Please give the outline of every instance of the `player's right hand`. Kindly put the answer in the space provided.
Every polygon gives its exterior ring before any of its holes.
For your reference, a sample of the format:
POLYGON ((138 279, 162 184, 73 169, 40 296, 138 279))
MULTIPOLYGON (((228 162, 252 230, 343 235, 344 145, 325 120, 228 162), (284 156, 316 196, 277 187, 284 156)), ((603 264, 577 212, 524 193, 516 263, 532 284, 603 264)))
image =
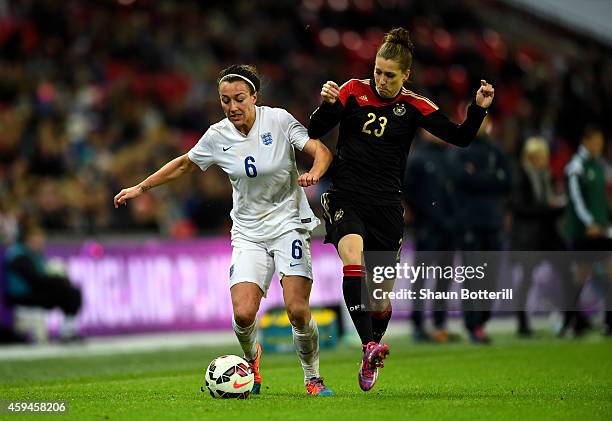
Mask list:
POLYGON ((327 81, 323 86, 321 92, 321 96, 324 101, 331 104, 334 104, 338 98, 339 94, 339 88, 336 82, 331 81, 327 81))
POLYGON ((298 180, 298 184, 302 187, 308 187, 317 184, 319 181, 319 177, 309 172, 307 172, 299 176, 298 180))
POLYGON ((143 192, 142 188, 138 185, 126 189, 122 189, 114 198, 114 207, 117 208, 121 205, 126 205, 128 200, 135 198, 141 195, 143 192))

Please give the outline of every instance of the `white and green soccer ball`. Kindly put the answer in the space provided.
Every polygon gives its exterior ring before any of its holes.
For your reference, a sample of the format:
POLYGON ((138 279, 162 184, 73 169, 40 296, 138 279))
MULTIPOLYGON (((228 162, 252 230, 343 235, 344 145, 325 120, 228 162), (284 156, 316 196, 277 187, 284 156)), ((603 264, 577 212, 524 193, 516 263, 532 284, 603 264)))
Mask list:
POLYGON ((225 355, 215 358, 209 365, 206 370, 204 384, 201 389, 203 392, 207 389, 213 398, 232 399, 244 399, 248 397, 253 387, 254 381, 254 375, 247 361, 239 356, 233 355, 225 355))

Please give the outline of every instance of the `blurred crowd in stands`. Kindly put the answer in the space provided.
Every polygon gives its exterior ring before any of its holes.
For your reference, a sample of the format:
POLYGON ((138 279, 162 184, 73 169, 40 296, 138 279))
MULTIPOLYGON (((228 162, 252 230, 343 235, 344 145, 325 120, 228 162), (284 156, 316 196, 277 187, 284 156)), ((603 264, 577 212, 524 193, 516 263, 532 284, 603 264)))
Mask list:
MULTIPOLYGON (((548 143, 553 186, 558 194, 564 189, 563 170, 579 144, 585 125, 600 126, 606 139, 611 138, 612 92, 612 56, 609 49, 561 30, 532 23, 533 31, 519 36, 506 28, 501 19, 495 27, 472 1, 371 0, 235 1, 230 8, 222 1, 121 0, 115 1, 0 0, 0 244, 15 240, 19 221, 31 217, 51 234, 86 236, 140 231, 177 237, 229 232, 232 189, 223 172, 214 168, 189 175, 167 188, 157 189, 116 211, 111 198, 121 187, 135 184, 173 157, 185 153, 211 124, 223 118, 214 81, 219 70, 230 63, 253 63, 265 76, 260 103, 286 108, 305 124, 320 101, 320 86, 327 80, 343 81, 354 77, 367 78, 371 74, 374 54, 384 33, 395 25, 410 28, 416 50, 409 88, 433 100, 456 121, 463 121, 466 106, 483 77, 494 84, 496 90, 489 135, 512 161, 518 162, 524 141, 531 136, 541 136, 548 143), (542 31, 555 42, 541 42, 542 31)), ((322 186, 308 190, 315 211, 322 186)), ((603 156, 612 160, 610 142, 603 156)), ((335 140, 331 135, 324 141, 333 148, 335 140)), ((309 162, 299 155, 300 165, 305 169, 309 162)), ((486 6, 495 16, 495 1, 486 6)))

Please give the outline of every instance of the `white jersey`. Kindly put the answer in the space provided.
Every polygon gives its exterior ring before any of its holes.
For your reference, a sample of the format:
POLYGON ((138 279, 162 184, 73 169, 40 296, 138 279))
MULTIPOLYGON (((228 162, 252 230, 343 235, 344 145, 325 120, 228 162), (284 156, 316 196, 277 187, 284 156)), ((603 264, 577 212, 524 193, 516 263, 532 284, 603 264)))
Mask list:
POLYGON ((228 174, 233 190, 233 208, 230 215, 233 221, 232 238, 242 238, 253 241, 263 241, 275 238, 290 230, 301 229, 312 231, 319 223, 309 205, 304 191, 297 183, 298 174, 293 146, 302 150, 309 139, 307 129, 284 109, 256 105, 256 116, 254 124, 246 137, 227 118, 211 126, 188 153, 188 157, 204 171, 213 164, 217 164, 228 174))

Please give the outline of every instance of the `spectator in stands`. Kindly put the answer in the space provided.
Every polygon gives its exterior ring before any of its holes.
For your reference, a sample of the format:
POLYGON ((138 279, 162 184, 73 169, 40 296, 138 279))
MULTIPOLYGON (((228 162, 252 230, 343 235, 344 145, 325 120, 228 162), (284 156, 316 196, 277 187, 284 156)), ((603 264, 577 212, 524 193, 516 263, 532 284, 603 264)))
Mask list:
MULTIPOLYGON (((422 139, 408 159, 403 184, 404 197, 413 217, 416 250, 415 265, 452 267, 457 238, 457 225, 455 219, 457 205, 455 201, 454 186, 450 165, 448 145, 427 132, 422 131, 422 139)), ((434 305, 434 332, 430 335, 424 327, 423 302, 415 301, 411 317, 414 326, 413 339, 418 342, 432 340, 439 343, 445 343, 451 339, 446 326, 446 300, 435 300, 434 305)), ((436 291, 445 292, 450 288, 451 279, 442 278, 436 280, 436 291)), ((424 278, 419 277, 412 289, 418 292, 423 286, 424 278)))
POLYGON ((531 137, 524 144, 521 162, 515 171, 513 192, 511 200, 511 207, 513 218, 511 237, 512 256, 515 266, 521 266, 522 278, 517 291, 515 302, 518 320, 518 335, 531 337, 532 333, 526 310, 527 298, 532 282, 532 276, 536 266, 546 260, 551 263, 559 279, 559 285, 567 286, 572 276, 570 267, 565 255, 559 252, 566 250, 565 245, 558 228, 558 220, 563 210, 566 199, 554 193, 549 169, 549 149, 546 140, 540 137, 531 137))
MULTIPOLYGON (((178 2, 171 8, 164 2, 87 1, 77 0, 68 2, 38 1, 0 1, 0 201, 6 198, 37 214, 45 231, 72 235, 95 234, 133 230, 169 235, 179 223, 189 223, 200 234, 227 232, 226 203, 218 203, 215 219, 203 220, 200 203, 184 191, 193 192, 194 197, 215 197, 208 184, 185 178, 173 191, 162 191, 136 206, 111 214, 101 200, 127 180, 135 182, 163 164, 163 157, 182 154, 193 146, 200 127, 210 125, 220 117, 215 93, 207 82, 224 63, 254 58, 273 84, 285 88, 269 92, 265 99, 271 105, 281 104, 304 123, 319 98, 312 96, 325 76, 343 79, 351 75, 368 73, 380 34, 392 26, 406 25, 415 36, 419 48, 411 78, 414 90, 439 99, 439 105, 458 121, 470 81, 485 73, 502 82, 496 115, 503 130, 496 137, 509 146, 536 133, 544 133, 551 140, 554 175, 560 179, 568 158, 557 145, 574 141, 586 115, 599 121, 608 136, 611 130, 612 89, 609 48, 589 48, 569 34, 545 50, 539 33, 547 30, 525 20, 525 30, 514 34, 490 26, 482 16, 499 12, 494 2, 485 2, 476 13, 469 1, 438 2, 431 7, 426 0, 380 2, 375 9, 360 2, 345 2, 345 10, 336 9, 327 2, 259 2, 236 0, 230 9, 222 2, 178 2), (223 28, 244 26, 249 29, 229 39, 223 28), (42 177, 52 179, 44 181, 44 200, 37 200, 42 177)), ((305 170, 309 161, 295 157, 305 170)), ((222 190, 231 188, 225 179, 222 190)))
POLYGON ((570 296, 569 308, 561 334, 562 336, 568 328, 573 327, 576 337, 581 335, 592 325, 580 310, 580 292, 589 278, 602 278, 606 286, 605 310, 604 335, 612 336, 612 289, 610 283, 612 272, 612 239, 606 234, 610 223, 603 164, 600 158, 604 149, 604 137, 600 128, 588 125, 584 130, 578 150, 566 168, 569 202, 565 217, 565 232, 571 248, 575 252, 576 282, 570 296))
POLYGON ((59 308, 65 314, 65 319, 60 331, 60 338, 66 340, 78 338, 75 322, 75 318, 81 307, 82 301, 81 291, 70 283, 69 279, 64 275, 52 273, 48 267, 43 252, 45 237, 44 232, 38 225, 26 224, 21 229, 19 240, 6 250, 4 265, 5 274, 4 301, 8 304, 29 307, 41 307, 47 309, 59 308))
MULTIPOLYGON (((503 246, 505 207, 505 197, 512 190, 510 160, 488 135, 489 122, 487 117, 469 148, 454 148, 451 152, 451 159, 455 183, 456 201, 458 203, 457 220, 460 227, 460 249, 463 253, 463 265, 476 267, 487 263, 486 275, 479 284, 474 277, 473 283, 465 286, 474 291, 481 289, 492 289, 496 287, 499 268, 499 256, 503 246)), ((483 329, 490 316, 490 301, 464 301, 464 321, 472 342, 479 344, 485 344, 491 341, 483 329)))

